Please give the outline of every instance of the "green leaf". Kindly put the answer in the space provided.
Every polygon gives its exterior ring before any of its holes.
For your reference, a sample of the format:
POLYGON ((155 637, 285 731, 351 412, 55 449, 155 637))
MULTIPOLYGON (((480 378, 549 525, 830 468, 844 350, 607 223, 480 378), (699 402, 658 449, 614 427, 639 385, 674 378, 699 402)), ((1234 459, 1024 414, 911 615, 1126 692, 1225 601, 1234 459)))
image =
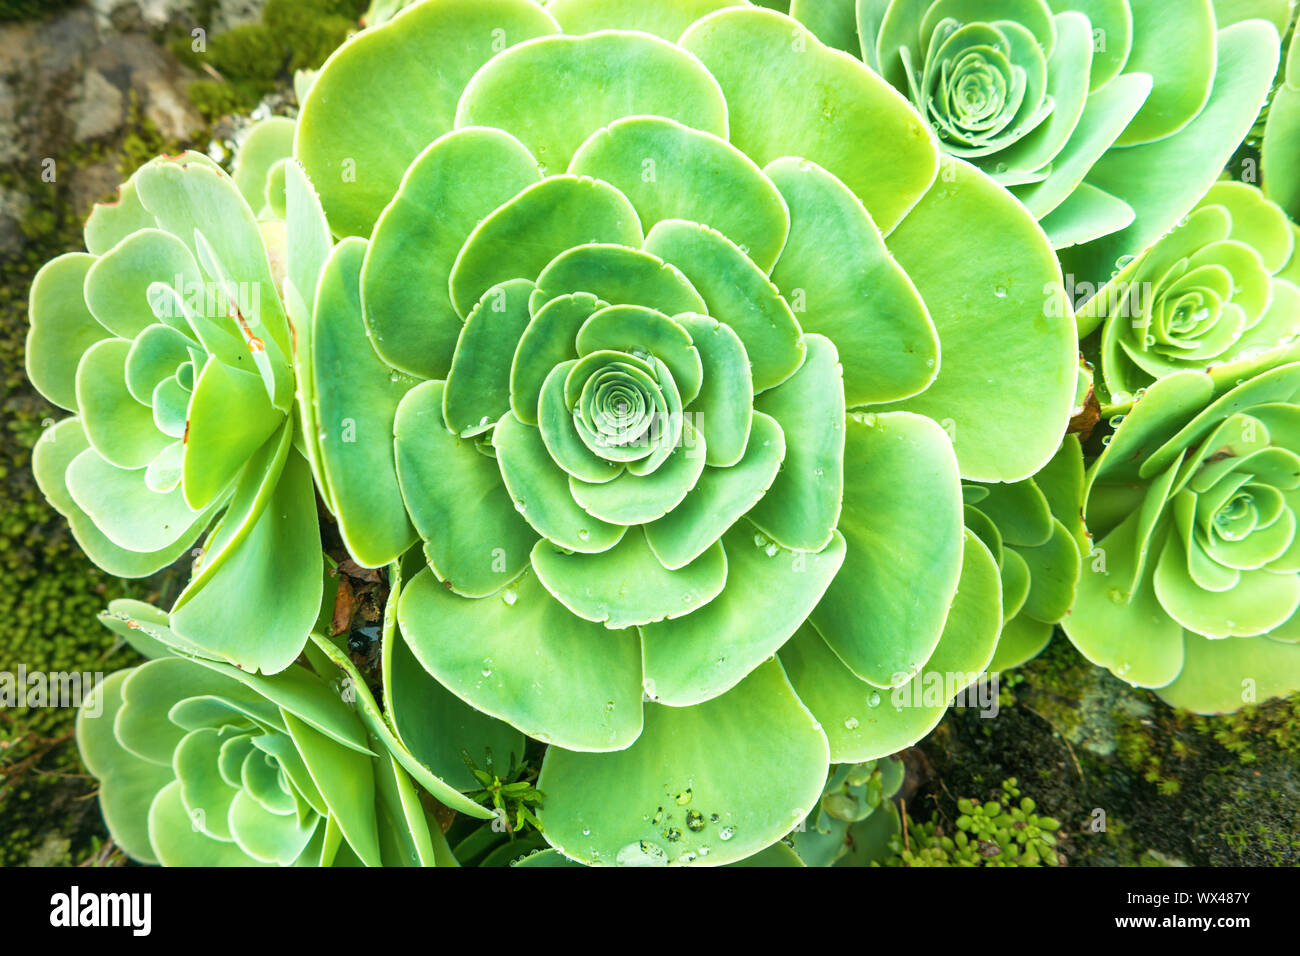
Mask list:
POLYGON ((267 187, 271 168, 282 159, 292 156, 295 122, 288 117, 272 116, 254 124, 238 149, 233 168, 232 179, 252 210, 258 214, 268 203, 267 187))
POLYGON ((853 415, 847 420, 844 473, 846 495, 838 528, 847 541, 845 564, 810 619, 834 652, 858 677, 882 688, 896 687, 920 671, 938 643, 958 581, 962 562, 963 529, 960 490, 955 459, 945 433, 934 423, 917 415, 892 413, 872 416, 853 415))
POLYGON ((1080 280, 1105 280, 1121 256, 1138 254, 1185 215, 1212 184, 1250 128, 1266 98, 1277 67, 1278 47, 1276 31, 1266 23, 1246 21, 1218 31, 1215 83, 1208 102, 1196 118, 1176 134, 1146 145, 1108 151, 1088 173, 1088 182, 1129 203, 1137 214, 1133 226, 1064 255, 1065 267, 1080 280))
POLYGON ((1300 645, 1262 637, 1210 639, 1189 633, 1185 635, 1186 651, 1182 670, 1174 681, 1155 691, 1168 705, 1203 714, 1234 712, 1245 704, 1293 694, 1300 690, 1300 645))
POLYGON ((309 467, 300 455, 291 450, 273 494, 246 537, 235 547, 218 572, 172 616, 172 627, 180 636, 249 670, 275 673, 288 667, 300 652, 320 609, 323 585, 318 523, 309 467))
POLYGON ((608 305, 641 305, 675 317, 679 313, 705 311, 704 300, 678 268, 649 253, 619 245, 585 243, 563 252, 547 265, 536 280, 538 288, 532 299, 532 311, 537 316, 543 305, 565 294, 588 293, 608 305))
POLYGON ((705 225, 681 220, 664 220, 654 226, 645 240, 645 249, 679 268, 699 292, 707 306, 707 314, 731 327, 740 338, 750 359, 754 390, 760 392, 789 378, 800 365, 804 350, 800 328, 789 307, 763 272, 727 237, 705 225))
POLYGON ((928 311, 911 279, 891 256, 882 237, 857 196, 825 170, 805 160, 786 158, 773 161, 766 170, 790 207, 791 231, 772 276, 788 302, 796 303, 797 316, 804 331, 824 334, 835 344, 844 365, 846 402, 851 406, 902 399, 924 390, 935 378, 939 364, 939 341, 928 311))
POLYGON ((201 516, 186 505, 179 488, 164 494, 155 493, 145 486, 143 470, 132 471, 119 468, 106 461, 92 448, 85 448, 68 465, 65 478, 67 491, 75 505, 88 516, 95 526, 110 542, 120 548, 144 554, 168 551, 182 539, 190 540, 209 514, 201 516))
POLYGON ((534 574, 526 572, 499 595, 481 599, 465 599, 444 588, 430 570, 420 572, 404 590, 399 603, 399 626, 416 658, 439 682, 478 710, 505 721, 534 738, 575 750, 622 750, 641 733, 641 668, 635 631, 616 632, 576 618, 548 593, 534 574))
POLYGON ((442 135, 415 158, 375 226, 362 271, 362 297, 366 321, 375 350, 391 366, 427 379, 446 377, 463 321, 450 304, 449 279, 458 253, 479 222, 540 178, 536 162, 524 146, 504 131, 472 127, 442 135), (411 270, 411 262, 420 262, 419 269, 411 270))
MULTIPOLYGON (((89 448, 79 418, 73 417, 61 421, 45 431, 33 450, 32 469, 38 486, 53 508, 67 518, 77 544, 95 564, 116 577, 134 578, 145 577, 172 563, 190 547, 211 515, 207 513, 193 516, 192 524, 167 545, 158 550, 140 552, 117 545, 99 528, 89 514, 75 502, 67 484, 67 473, 70 463, 89 448)), ((128 487, 133 496, 136 482, 143 489, 143 482, 138 473, 133 473, 128 487)))
POLYGON ((805 157, 831 172, 860 198, 883 233, 888 234, 932 184, 939 164, 934 133, 900 94, 861 63, 823 46, 812 34, 773 11, 743 8, 722 11, 692 25, 681 38, 681 45, 699 57, 720 83, 727 100, 732 143, 761 166, 785 156, 805 157), (817 108, 809 108, 808 90, 817 89, 817 108))
POLYGON ((502 478, 517 510, 538 534, 564 549, 577 552, 594 553, 609 549, 621 540, 628 527, 593 518, 575 502, 571 493, 567 474, 554 464, 547 451, 539 428, 522 423, 513 413, 508 413, 495 425, 493 442, 502 478))
POLYGON ((1153 77, 1153 88, 1142 108, 1118 140, 1116 146, 1131 146, 1163 139, 1183 129, 1204 107, 1215 81, 1214 56, 1216 44, 1214 7, 1210 0, 1196 0, 1180 9, 1176 17, 1170 16, 1167 6, 1158 0, 1129 0, 1133 21, 1133 45, 1125 69, 1131 72, 1145 72, 1153 77), (1178 50, 1178 56, 1169 55, 1172 50, 1178 50))
POLYGON ((204 366, 196 381, 188 412, 188 432, 181 485, 187 502, 196 510, 203 508, 228 487, 251 456, 285 422, 285 417, 272 406, 258 377, 211 358, 204 366))
POLYGON ((706 439, 706 461, 707 465, 729 467, 739 462, 747 449, 752 416, 753 388, 748 355, 738 335, 729 327, 710 317, 688 313, 676 316, 676 321, 689 332, 702 364, 703 378, 699 393, 690 404, 689 413, 695 427, 706 439))
POLYGON ((188 247, 177 237, 158 229, 145 228, 127 237, 97 260, 86 273, 84 289, 86 307, 102 325, 123 338, 135 338, 153 319, 154 302, 148 293, 153 282, 162 282, 177 289, 182 297, 204 301, 205 291, 198 265, 188 247))
POLYGON ((644 732, 632 746, 613 754, 589 755, 553 747, 548 750, 538 785, 547 797, 540 815, 548 841, 571 859, 602 865, 721 865, 745 858, 786 834, 819 799, 828 768, 825 735, 795 695, 778 663, 763 664, 728 693, 693 707, 647 706, 644 732))
POLYGON ((97 342, 85 352, 78 367, 76 382, 77 405, 89 444, 108 462, 120 468, 137 469, 145 466, 172 441, 156 427, 151 408, 131 396, 126 379, 127 360, 131 350, 131 343, 124 339, 111 338, 97 342))
POLYGON ((225 172, 199 162, 183 165, 157 161, 144 165, 136 175, 136 187, 144 206, 156 216, 160 227, 183 241, 216 288, 228 309, 241 315, 247 328, 242 332, 258 365, 273 406, 287 413, 294 395, 290 366, 292 351, 289 330, 278 289, 271 272, 266 245, 251 210, 225 172))
POLYGON ((1135 513, 1114 531, 1098 540, 1092 556, 1085 559, 1074 606, 1061 625, 1082 655, 1097 666, 1107 667, 1120 678, 1136 686, 1161 687, 1175 678, 1184 664, 1183 628, 1167 614, 1154 593, 1150 574, 1140 573, 1135 563, 1136 537, 1139 514, 1135 513), (1131 640, 1136 628, 1143 635, 1140 641, 1131 640))
POLYGON ((457 697, 429 674, 415 658, 404 636, 395 631, 390 645, 385 643, 385 700, 400 740, 413 755, 450 786, 462 791, 476 789, 480 786, 466 766, 461 751, 466 751, 478 766, 485 766, 488 751, 505 764, 511 756, 522 760, 525 743, 523 735, 513 727, 484 713, 457 697))
POLYGON ((492 287, 509 279, 530 279, 538 275, 560 252, 585 243, 611 243, 635 247, 641 245, 642 233, 636 212, 624 196, 611 186, 599 181, 568 176, 553 176, 526 188, 479 223, 463 245, 450 275, 451 302, 459 315, 466 317, 492 287))
MULTIPOLYGON (((543 386, 552 369, 561 364, 578 358, 575 343, 578 331, 586 320, 604 304, 595 297, 586 293, 565 294, 549 300, 537 310, 524 330, 514 354, 510 371, 510 400, 513 413, 522 422, 536 426, 538 420, 538 408, 543 386)), ((616 250, 623 247, 604 247, 616 250)))
POLYGON ((515 356, 522 334, 530 322, 529 297, 535 287, 528 279, 514 279, 499 283, 486 291, 467 319, 461 330, 443 395, 444 420, 448 429, 466 439, 491 429, 496 420, 509 410, 511 373, 515 356))
POLYGON ((644 535, 634 529, 610 550, 597 554, 565 553, 543 539, 533 549, 532 564, 538 578, 551 594, 578 617, 617 629, 688 615, 715 598, 724 588, 727 578, 727 558, 721 543, 716 542, 690 563, 676 570, 665 569, 648 545, 644 535))
POLYGON ((964 478, 982 481, 1016 481, 1030 476, 1047 463, 1059 445, 1073 408, 1077 379, 1077 347, 1073 317, 1063 289, 1059 265, 1036 222, 1003 189, 963 162, 947 159, 942 178, 888 239, 889 248, 914 282, 928 306, 942 345, 941 367, 934 383, 922 394, 887 407, 922 413, 945 425, 951 435, 964 478))
POLYGON ((722 537, 728 558, 727 588, 705 607, 683 617, 642 626, 646 692, 653 700, 673 707, 692 706, 726 692, 779 649, 801 625, 820 600, 845 559, 845 542, 838 532, 820 553, 792 552, 777 548, 742 520, 722 537))
POLYGON ((112 836, 129 856, 144 863, 159 862, 149 839, 148 826, 149 808, 155 797, 173 778, 172 767, 147 761, 124 749, 118 742, 114 732, 116 717, 122 706, 122 685, 134 671, 127 669, 110 674, 90 691, 76 715, 76 742, 81 757, 87 768, 99 781, 99 807, 112 836))
POLYGON ((795 375, 774 389, 757 397, 755 409, 774 418, 785 434, 786 452, 780 473, 765 496, 750 513, 750 520, 785 548, 818 551, 831 539, 839 519, 844 488, 844 392, 842 370, 834 344, 821 335, 806 335, 806 359, 795 375))
POLYGON ((837 656, 812 626, 804 626, 780 652, 780 659, 797 693, 822 725, 829 740, 832 761, 839 763, 876 759, 903 750, 925 737, 940 721, 954 696, 976 681, 991 660, 1002 624, 1001 588, 997 564, 978 538, 966 531, 960 581, 938 643, 921 670, 904 683, 884 692, 859 679, 837 656))
POLYGON ((516 511, 494 459, 482 453, 473 440, 462 439, 446 429, 443 418, 443 382, 426 382, 410 390, 398 406, 395 424, 395 447, 399 482, 410 519, 425 544, 424 551, 437 576, 455 593, 471 597, 483 597, 499 591, 525 567, 536 535, 516 511))
POLYGON ((286 305, 286 313, 291 326, 299 434, 303 448, 327 506, 331 503, 331 495, 321 467, 319 441, 314 424, 316 374, 314 370, 315 350, 313 320, 320 274, 330 254, 332 238, 319 200, 299 162, 285 162, 285 220, 286 270, 283 293, 286 305))
POLYGON ((339 745, 286 710, 285 721, 295 745, 335 820, 355 853, 368 867, 381 865, 375 810, 375 784, 369 756, 339 745))
POLYGON ((194 827, 183 803, 179 781, 172 781, 158 793, 148 812, 148 826, 151 842, 157 853, 157 860, 165 866, 245 867, 265 865, 263 861, 250 856, 234 843, 227 843, 212 839, 194 827))
POLYGON ((618 0, 551 0, 546 9, 556 20, 566 34, 582 34, 605 30, 639 31, 652 34, 674 43, 690 24, 715 10, 735 4, 735 0, 674 0, 670 3, 618 0))
POLYGON ((466 86, 480 67, 498 54, 502 44, 515 44, 558 31, 553 19, 532 0, 445 0, 412 8, 380 27, 362 32, 335 52, 313 83, 300 113, 295 149, 319 194, 335 235, 369 235, 377 217, 396 192, 408 165, 433 141, 454 128, 457 105, 466 86))
POLYGON ((680 219, 708 224, 740 246, 763 272, 770 273, 784 245, 791 221, 778 189, 745 154, 718 137, 662 117, 636 116, 618 121, 592 135, 579 149, 568 167, 569 174, 591 176, 611 183, 633 202, 645 230, 666 219, 680 219))
POLYGON ((76 370, 83 354, 98 341, 109 337, 109 331, 99 324, 85 304, 83 294, 85 276, 96 260, 91 256, 79 253, 68 253, 48 261, 35 276, 29 299, 30 329, 26 339, 25 364, 27 376, 38 391, 53 403, 68 410, 77 411, 75 387, 76 370))
POLYGON ((380 567, 402 555, 416 540, 398 484, 392 429, 400 401, 414 382, 385 366, 370 346, 362 316, 358 285, 367 244, 355 238, 340 243, 327 261, 320 281, 312 332, 315 415, 321 461, 341 535, 350 555, 363 567, 380 567))
POLYGON ((699 61, 672 43, 647 34, 611 31, 581 36, 554 35, 509 49, 490 60, 467 85, 457 107, 456 128, 478 125, 508 130, 528 147, 544 170, 564 170, 589 134, 626 116, 659 115, 724 138, 727 134, 727 104, 715 80, 699 61))
POLYGON ((691 335, 683 325, 659 311, 637 305, 613 305, 594 312, 579 330, 575 342, 580 358, 601 350, 649 354, 662 361, 671 373, 683 405, 689 405, 699 392, 703 375, 699 351, 693 346, 691 335))
POLYGON ((670 569, 681 568, 701 554, 743 515, 749 512, 773 484, 786 452, 785 436, 775 420, 760 412, 754 412, 752 438, 742 459, 730 467, 706 467, 683 501, 662 517, 645 525, 645 534, 650 547, 664 566, 670 569))

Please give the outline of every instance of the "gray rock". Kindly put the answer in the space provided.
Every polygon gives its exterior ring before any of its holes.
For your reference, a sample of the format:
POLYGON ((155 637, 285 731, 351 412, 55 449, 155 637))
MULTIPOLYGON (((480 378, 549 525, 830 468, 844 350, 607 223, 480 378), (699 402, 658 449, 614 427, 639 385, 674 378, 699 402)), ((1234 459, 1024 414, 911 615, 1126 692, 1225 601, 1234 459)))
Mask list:
POLYGON ((86 73, 81 85, 80 94, 72 105, 71 116, 74 126, 74 139, 80 143, 111 135, 121 127, 124 119, 124 95, 101 72, 92 68, 86 73))

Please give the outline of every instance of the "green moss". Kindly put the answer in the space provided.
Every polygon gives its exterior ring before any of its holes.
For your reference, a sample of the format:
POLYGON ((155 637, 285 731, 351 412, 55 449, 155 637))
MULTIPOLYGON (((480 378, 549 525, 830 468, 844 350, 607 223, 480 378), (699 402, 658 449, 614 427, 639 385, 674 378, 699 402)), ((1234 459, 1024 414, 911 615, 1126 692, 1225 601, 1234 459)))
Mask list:
POLYGON ((75 4, 77 0, 0 0, 0 21, 23 21, 44 18, 75 4))
POLYGON ((187 32, 168 41, 174 55, 195 69, 217 77, 194 82, 189 89, 190 98, 201 114, 211 122, 220 116, 249 111, 265 96, 289 82, 295 70, 317 68, 358 26, 358 19, 367 6, 364 0, 268 0, 260 23, 243 25, 208 38, 205 50, 194 50, 195 39, 187 32))
POLYGON ((1060 635, 1041 656, 1003 679, 997 719, 982 719, 971 710, 954 711, 918 749, 931 771, 921 792, 909 799, 909 810, 922 817, 955 819, 957 808, 950 794, 979 793, 1008 775, 1018 777, 1063 823, 1067 837, 1063 847, 1072 863, 1090 865, 1158 865, 1161 860, 1198 865, 1297 865, 1300 851, 1289 838, 1262 839, 1258 828, 1293 834, 1300 811, 1300 701, 1274 701, 1227 716, 1202 717, 1171 709, 1150 692, 1132 687, 1084 660, 1060 635))
MULTIPOLYGON (((27 193, 32 208, 20 227, 27 244, 18 256, 0 261, 0 393, 5 413, 0 471, 0 552, 4 583, 0 590, 0 616, 7 624, 0 633, 0 668, 14 673, 21 664, 29 671, 110 671, 132 661, 129 652, 112 650, 113 643, 94 618, 107 599, 130 594, 142 596, 141 585, 114 580, 91 566, 76 546, 63 519, 47 506, 30 473, 30 450, 46 423, 65 416, 33 391, 24 376, 23 353, 27 324, 26 293, 36 270, 45 259, 80 245, 79 224, 53 184, 42 184, 27 193)), ((100 849, 92 842, 102 831, 95 802, 88 799, 94 783, 81 770, 71 738, 74 710, 56 708, 17 708, 0 711, 0 833, 0 865, 76 862, 100 849)), ((8 188, 22 188, 17 177, 6 177, 8 188)))
MULTIPOLYGON (((0 671, 15 672, 20 665, 30 672, 111 672, 138 659, 128 648, 118 647, 94 617, 110 599, 125 596, 151 598, 155 588, 175 588, 174 574, 148 582, 121 581, 102 573, 85 558, 71 536, 66 521, 47 505, 30 472, 31 449, 46 426, 68 414, 50 405, 29 385, 24 369, 28 290, 39 267, 51 257, 82 248, 80 213, 71 207, 67 188, 77 168, 111 160, 123 179, 158 152, 176 152, 180 144, 165 140, 132 97, 127 130, 118 144, 95 143, 62 152, 57 183, 44 183, 11 170, 0 170, 0 186, 24 194, 29 208, 18 228, 24 242, 18 253, 0 259, 0 394, 4 412, 0 457, 0 561, 4 570, 0 592, 0 671)), ((75 711, 70 708, 17 708, 0 711, 0 866, 51 865, 116 859, 106 837, 93 794, 94 782, 81 768, 72 735, 75 711)))

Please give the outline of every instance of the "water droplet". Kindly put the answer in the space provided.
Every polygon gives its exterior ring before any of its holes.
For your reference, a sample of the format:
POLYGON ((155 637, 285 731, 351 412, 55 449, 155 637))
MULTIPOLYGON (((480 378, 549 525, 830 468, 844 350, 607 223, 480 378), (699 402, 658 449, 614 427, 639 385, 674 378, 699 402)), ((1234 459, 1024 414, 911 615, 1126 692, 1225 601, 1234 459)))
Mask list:
POLYGON ((682 835, 680 830, 676 828, 669 828, 664 831, 663 835, 668 841, 673 842, 679 841, 682 835))
POLYGON ((856 730, 859 726, 859 722, 857 718, 851 717, 844 721, 845 728, 851 731, 856 730))
POLYGON ((1004 286, 999 286, 994 289, 994 293, 995 297, 1000 298, 1004 298, 1008 295, 1008 291, 1004 286))
POLYGON ((736 830, 735 826, 728 826, 721 829, 718 835, 720 840, 728 841, 734 837, 736 830))
POLYGON ((583 528, 585 529, 579 529, 577 533, 578 538, 583 541, 587 541, 590 536, 590 530, 583 528))
POLYGON ((663 819, 663 806, 657 808, 656 812, 650 821, 653 826, 658 826, 663 819))
POLYGON ((703 814, 696 810, 692 810, 687 812, 686 821, 687 828, 693 832, 700 832, 705 828, 706 824, 703 814))
POLYGON ((502 599, 505 604, 509 606, 514 606, 518 598, 517 592, 512 588, 506 588, 502 593, 502 599))
POLYGON ((693 793, 691 788, 688 788, 678 793, 675 798, 676 802, 679 806, 684 806, 690 803, 693 797, 693 793))
POLYGON ((592 830, 588 827, 584 827, 581 832, 583 836, 590 836, 592 830))
POLYGON ((1108 592, 1108 597, 1113 603, 1120 604, 1126 602, 1129 596, 1122 590, 1118 588, 1111 588, 1108 592))
POLYGON ((868 700, 868 706, 873 708, 878 707, 881 702, 881 695, 877 692, 873 691, 868 700))
POLYGON ((1136 257, 1130 254, 1126 254, 1119 257, 1116 261, 1116 267, 1121 270, 1133 262, 1136 257))
POLYGON ((657 845, 646 841, 641 841, 636 843, 629 844, 620 849, 616 856, 616 864, 620 866, 637 866, 641 867, 658 866, 666 866, 668 862, 668 857, 665 851, 657 845))
POLYGON ((774 543, 769 543, 764 549, 765 554, 770 557, 775 557, 779 550, 779 547, 774 543))

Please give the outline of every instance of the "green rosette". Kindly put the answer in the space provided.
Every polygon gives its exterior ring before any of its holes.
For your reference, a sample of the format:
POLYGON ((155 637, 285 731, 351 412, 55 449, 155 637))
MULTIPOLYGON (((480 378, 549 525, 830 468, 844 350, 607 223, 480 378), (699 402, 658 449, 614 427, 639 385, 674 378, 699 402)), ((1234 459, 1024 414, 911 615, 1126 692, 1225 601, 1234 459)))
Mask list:
POLYGON ((109 674, 79 707, 75 737, 83 762, 98 782, 99 804, 112 838, 132 860, 169 866, 387 866, 457 865, 436 822, 426 811, 408 773, 368 730, 349 702, 355 691, 323 657, 318 668, 298 662, 268 677, 192 656, 192 648, 170 628, 167 614, 139 601, 115 601, 100 620, 151 659, 139 665, 109 674))
POLYGON ((1134 404, 1088 473, 1084 520, 1095 542, 1084 561, 1077 600, 1062 626, 1082 655, 1136 686, 1152 687, 1168 703, 1202 713, 1222 713, 1300 689, 1300 646, 1294 611, 1300 606, 1300 541, 1295 534, 1300 475, 1300 364, 1292 363, 1263 372, 1225 391, 1206 372, 1180 371, 1159 380, 1134 404))
MULTIPOLYGON (((1059 448, 1076 392, 1075 328, 1052 247, 1025 208, 973 164, 941 154, 933 130, 892 87, 784 14, 744 4, 428 0, 353 38, 324 64, 303 106, 294 147, 335 237, 314 298, 308 382, 320 486, 355 561, 375 568, 403 557, 411 566, 396 604, 394 683, 416 671, 477 712, 549 745, 538 782, 546 840, 566 858, 588 864, 729 864, 772 845, 808 814, 826 785, 829 764, 875 760, 919 739, 936 721, 935 708, 871 710, 929 666, 976 672, 990 661, 1003 617, 997 561, 963 525, 962 482, 1020 482, 1038 473, 1059 448), (663 822, 670 805, 707 821, 699 830, 663 822)), ((386 703, 398 726, 425 724, 415 695, 386 703)))
POLYGON ((787 6, 826 42, 860 58, 909 99, 934 130, 942 151, 972 163, 1013 192, 1042 224, 1078 283, 1104 281, 1119 258, 1138 254, 1188 212, 1218 176, 1267 99, 1279 56, 1279 30, 1287 21, 1277 2, 1258 0, 1230 4, 1199 0, 795 0, 787 6))
POLYGON ((1300 231, 1280 207, 1251 185, 1226 181, 1215 184, 1184 221, 1129 263, 1079 311, 1078 322, 1086 353, 1095 357, 1100 368, 1097 393, 1103 414, 1122 415, 1152 383, 1179 370, 1207 372, 1219 387, 1230 386, 1255 374, 1300 358, 1300 259, 1295 252, 1300 231))

